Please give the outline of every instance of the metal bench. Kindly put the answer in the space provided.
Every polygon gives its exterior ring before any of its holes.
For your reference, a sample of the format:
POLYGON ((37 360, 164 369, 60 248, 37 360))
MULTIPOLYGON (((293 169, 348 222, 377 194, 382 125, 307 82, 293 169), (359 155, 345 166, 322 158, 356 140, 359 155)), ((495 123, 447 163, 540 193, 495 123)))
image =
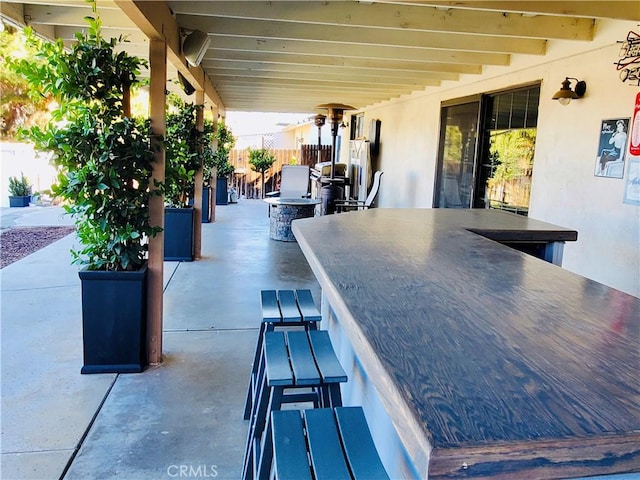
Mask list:
POLYGON ((270 423, 267 428, 268 443, 264 447, 258 467, 256 478, 261 479, 274 478, 280 480, 324 480, 360 479, 367 480, 381 480, 389 478, 379 457, 361 407, 342 407, 333 409, 318 409, 301 411, 293 410, 275 411, 271 413, 270 423))
POLYGON ((265 429, 270 412, 280 410, 283 403, 293 403, 312 402, 316 408, 341 406, 340 383, 347 381, 347 376, 339 362, 332 347, 328 332, 317 330, 299 330, 297 331, 270 331, 265 333, 263 352, 256 375, 256 389, 252 392, 250 422, 244 457, 243 478, 253 478, 258 468, 258 462, 262 455, 262 449, 265 444, 265 429))
POLYGON ((310 290, 306 289, 297 290, 261 290, 261 297, 262 319, 252 366, 244 413, 244 419, 248 421, 252 407, 251 403, 257 387, 257 373, 262 353, 263 340, 265 332, 272 331, 277 327, 301 327, 307 330, 317 330, 317 324, 323 318, 315 304, 310 290))

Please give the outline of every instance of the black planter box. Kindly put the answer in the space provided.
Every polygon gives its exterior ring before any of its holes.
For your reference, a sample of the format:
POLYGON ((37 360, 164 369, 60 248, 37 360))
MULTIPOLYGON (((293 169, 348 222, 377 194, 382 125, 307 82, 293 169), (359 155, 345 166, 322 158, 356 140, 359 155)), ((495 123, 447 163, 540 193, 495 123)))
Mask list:
POLYGON ((194 219, 194 210, 192 206, 187 208, 165 208, 164 245, 164 261, 193 261, 193 241, 194 219))
POLYGON ((81 280, 82 292, 83 338, 84 364, 81 370, 81 374, 110 373, 135 373, 143 371, 147 364, 146 341, 147 291, 147 265, 142 270, 129 272, 117 272, 81 270, 79 274, 81 280))
POLYGON ((227 177, 218 177, 216 180, 216 205, 228 205, 228 196, 227 177))
POLYGON ((202 200, 202 223, 209 223, 211 222, 212 190, 210 186, 203 187, 202 200))
POLYGON ((9 196, 10 206, 11 207, 28 207, 30 203, 31 196, 30 195, 28 196, 9 196))

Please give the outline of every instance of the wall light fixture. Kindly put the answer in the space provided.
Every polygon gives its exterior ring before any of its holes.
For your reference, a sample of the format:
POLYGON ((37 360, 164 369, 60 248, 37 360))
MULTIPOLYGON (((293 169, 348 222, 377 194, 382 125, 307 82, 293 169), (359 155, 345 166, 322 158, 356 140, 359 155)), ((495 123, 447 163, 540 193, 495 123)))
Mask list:
POLYGON ((562 82, 560 90, 553 95, 552 99, 558 100, 561 105, 568 105, 572 100, 579 99, 583 97, 586 91, 587 86, 585 81, 581 81, 576 78, 566 77, 564 81, 562 82), (571 80, 576 82, 574 90, 571 88, 571 80))

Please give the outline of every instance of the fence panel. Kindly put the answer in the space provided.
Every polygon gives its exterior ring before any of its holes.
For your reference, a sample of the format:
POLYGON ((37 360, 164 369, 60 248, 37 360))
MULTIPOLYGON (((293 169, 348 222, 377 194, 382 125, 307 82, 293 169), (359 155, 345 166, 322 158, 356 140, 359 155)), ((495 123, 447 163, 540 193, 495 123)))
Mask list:
MULTIPOLYGON (((239 195, 248 198, 261 198, 261 174, 252 170, 248 161, 249 157, 248 149, 233 149, 229 154, 229 161, 235 167, 235 172, 231 183, 237 191, 239 195)), ((278 183, 282 166, 288 164, 300 164, 301 151, 293 149, 277 149, 271 151, 277 159, 269 170, 265 171, 265 192, 269 192, 275 190, 278 183)))
POLYGON ((313 166, 317 163, 331 161, 331 153, 332 147, 329 145, 322 145, 319 149, 318 145, 301 145, 301 164, 313 166))

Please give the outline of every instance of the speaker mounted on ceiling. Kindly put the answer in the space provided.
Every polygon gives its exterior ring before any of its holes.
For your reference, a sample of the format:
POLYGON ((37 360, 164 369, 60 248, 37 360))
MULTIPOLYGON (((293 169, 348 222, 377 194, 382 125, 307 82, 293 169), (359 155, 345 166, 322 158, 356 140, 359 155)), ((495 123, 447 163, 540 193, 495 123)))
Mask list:
POLYGON ((178 71, 178 76, 179 82, 184 92, 187 96, 192 95, 195 91, 196 90, 186 78, 179 72, 178 71))
POLYGON ((198 30, 194 30, 189 34, 187 35, 182 44, 182 51, 189 65, 195 67, 199 66, 210 44, 211 40, 209 36, 204 32, 198 30))

